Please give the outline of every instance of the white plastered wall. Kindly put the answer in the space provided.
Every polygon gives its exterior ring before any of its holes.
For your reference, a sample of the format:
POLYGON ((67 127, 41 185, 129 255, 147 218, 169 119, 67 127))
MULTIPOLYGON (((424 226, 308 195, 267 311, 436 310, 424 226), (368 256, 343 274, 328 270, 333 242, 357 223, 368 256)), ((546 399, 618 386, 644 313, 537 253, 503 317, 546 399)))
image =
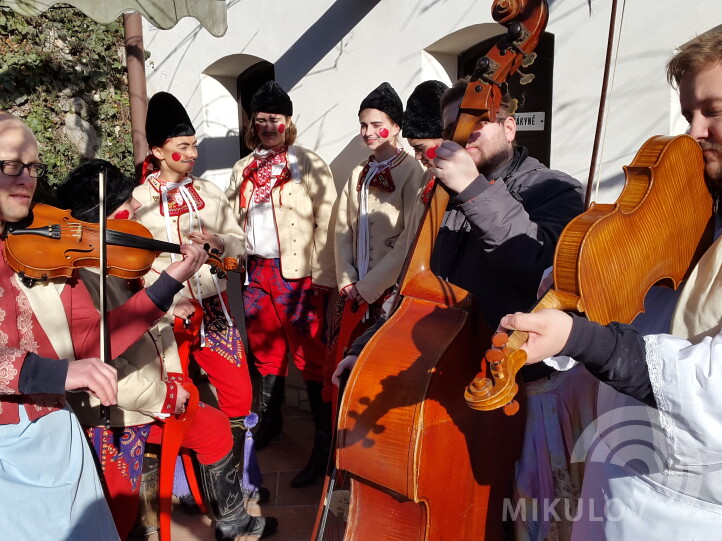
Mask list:
MULTIPOLYGON (((232 0, 228 2, 228 32, 223 38, 214 38, 189 18, 170 31, 161 31, 145 26, 145 45, 152 55, 148 63, 148 93, 164 89, 175 94, 187 108, 196 125, 204 154, 197 171, 221 184, 234 157, 229 139, 238 131, 238 112, 235 99, 235 77, 259 58, 275 65, 277 81, 288 90, 294 103, 294 119, 299 129, 299 143, 316 151, 332 166, 338 185, 366 152, 358 139, 358 105, 366 94, 383 81, 389 81, 405 102, 416 84, 433 77, 449 83, 455 78, 456 56, 476 31, 481 42, 493 28, 489 2, 477 0, 319 0, 266 0, 259 2, 232 0)), ((717 0, 635 2, 619 0, 614 77, 609 93, 599 174, 601 185, 598 201, 613 201, 623 184, 622 166, 629 163, 646 139, 656 134, 685 132, 686 126, 680 119, 675 94, 666 82, 664 67, 675 47, 722 20, 722 3, 717 0)), ((554 83, 551 166, 566 171, 586 183, 593 143, 609 26, 611 0, 551 0, 548 30, 555 35, 554 83)))

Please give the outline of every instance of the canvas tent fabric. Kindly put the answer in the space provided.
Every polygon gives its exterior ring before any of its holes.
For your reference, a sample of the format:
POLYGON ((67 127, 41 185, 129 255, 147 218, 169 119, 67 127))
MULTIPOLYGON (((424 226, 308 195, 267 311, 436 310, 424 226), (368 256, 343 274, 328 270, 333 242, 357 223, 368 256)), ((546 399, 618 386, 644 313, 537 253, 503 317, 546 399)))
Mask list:
MULTIPOLYGON (((130 10, 138 12, 157 28, 167 29, 173 27, 182 17, 192 17, 196 19, 214 36, 223 36, 227 30, 227 13, 225 0, 63 0, 62 3, 72 5, 99 23, 106 24, 112 22, 122 13, 130 10)), ((19 14, 29 16, 37 16, 54 5, 62 2, 55 0, 5 0, 6 4, 19 14)))

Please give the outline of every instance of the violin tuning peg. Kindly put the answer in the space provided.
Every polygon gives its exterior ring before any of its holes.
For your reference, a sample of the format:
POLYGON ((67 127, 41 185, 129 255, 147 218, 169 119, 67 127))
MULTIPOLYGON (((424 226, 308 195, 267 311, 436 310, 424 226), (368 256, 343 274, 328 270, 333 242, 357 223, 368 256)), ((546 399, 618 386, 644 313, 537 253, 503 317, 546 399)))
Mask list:
POLYGON ((519 411, 520 407, 519 403, 515 400, 514 399, 503 407, 504 414, 508 416, 512 416, 514 415, 519 411))
POLYGON ((497 349, 488 349, 485 354, 485 358, 489 363, 494 364, 501 362, 504 359, 504 355, 501 350, 497 349))
POLYGON ((495 348, 501 348, 505 347, 508 342, 509 337, 507 333, 503 332, 498 332, 493 335, 491 340, 492 344, 495 348))
POLYGON ((534 79, 535 75, 533 74, 525 74, 519 71, 518 73, 520 76, 520 84, 523 85, 529 84, 534 79))
POLYGON ((522 63, 522 66, 526 68, 532 65, 536 59, 537 58, 537 54, 533 52, 524 56, 522 63))
POLYGON ((508 110, 508 114, 511 115, 515 114, 518 108, 518 100, 514 98, 510 102, 507 108, 508 110))

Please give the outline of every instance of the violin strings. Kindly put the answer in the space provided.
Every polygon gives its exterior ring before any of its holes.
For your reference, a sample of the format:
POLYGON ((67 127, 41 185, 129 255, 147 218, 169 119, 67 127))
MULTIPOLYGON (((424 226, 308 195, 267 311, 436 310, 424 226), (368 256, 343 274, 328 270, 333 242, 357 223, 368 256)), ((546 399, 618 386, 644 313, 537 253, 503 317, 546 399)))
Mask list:
MULTIPOLYGON (((141 249, 180 253, 180 246, 175 244, 144 237, 110 229, 106 230, 106 243, 141 249)), ((70 234, 78 237, 83 236, 91 240, 99 240, 100 236, 99 228, 86 225, 69 223, 71 224, 56 224, 61 234, 70 234)))

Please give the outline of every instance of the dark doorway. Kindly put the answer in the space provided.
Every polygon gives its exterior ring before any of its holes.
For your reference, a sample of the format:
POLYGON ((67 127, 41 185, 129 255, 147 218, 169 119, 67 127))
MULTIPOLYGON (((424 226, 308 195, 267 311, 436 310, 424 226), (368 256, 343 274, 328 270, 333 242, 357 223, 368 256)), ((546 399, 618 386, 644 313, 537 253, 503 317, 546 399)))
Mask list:
MULTIPOLYGON (((508 82, 510 92, 519 102, 517 113, 517 143, 528 148, 530 154, 549 167, 551 141, 553 73, 554 35, 544 32, 536 49, 537 57, 533 65, 528 68, 521 68, 522 73, 531 73, 535 75, 533 81, 526 85, 520 85, 518 73, 512 76, 508 82)), ((478 43, 462 52, 458 56, 458 76, 463 77, 471 74, 479 58, 488 52, 500 38, 501 34, 478 43)))
POLYGON ((250 120, 250 103, 251 99, 258 89, 268 81, 275 79, 274 65, 266 61, 259 61, 242 72, 237 78, 236 82, 240 132, 240 154, 242 158, 249 154, 253 149, 248 149, 244 143, 244 135, 250 120))

